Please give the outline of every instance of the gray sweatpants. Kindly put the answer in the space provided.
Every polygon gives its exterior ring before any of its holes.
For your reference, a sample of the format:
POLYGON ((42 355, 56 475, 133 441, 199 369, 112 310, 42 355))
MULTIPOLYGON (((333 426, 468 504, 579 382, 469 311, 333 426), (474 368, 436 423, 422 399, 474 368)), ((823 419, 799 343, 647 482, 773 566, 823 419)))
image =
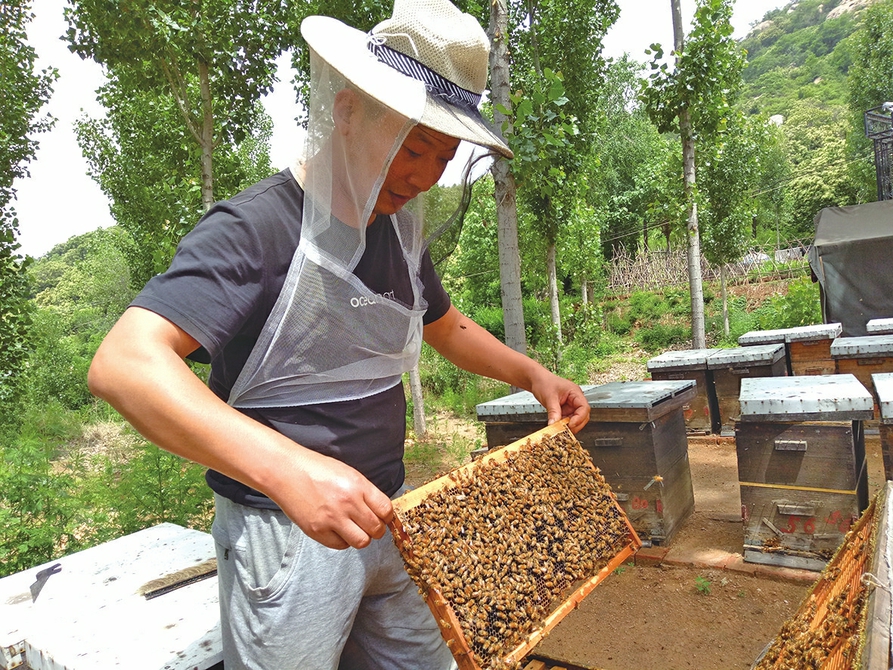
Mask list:
POLYGON ((246 507, 215 495, 216 513, 212 531, 217 547, 221 618, 225 665, 227 670, 374 670, 445 670, 456 666, 431 613, 406 572, 389 532, 365 549, 332 550, 305 536, 283 513, 246 507))

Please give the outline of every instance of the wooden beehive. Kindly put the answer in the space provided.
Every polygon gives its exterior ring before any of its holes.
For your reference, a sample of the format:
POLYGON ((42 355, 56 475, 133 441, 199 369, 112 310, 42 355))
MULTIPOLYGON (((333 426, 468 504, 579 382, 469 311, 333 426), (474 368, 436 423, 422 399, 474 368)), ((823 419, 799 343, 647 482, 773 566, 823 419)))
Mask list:
POLYGON ((820 324, 788 329, 784 335, 790 361, 792 375, 829 375, 837 372, 835 359, 831 354, 831 346, 835 338, 841 334, 842 326, 838 323, 831 324, 820 324))
POLYGON ((893 480, 893 373, 881 373, 872 375, 873 385, 877 396, 880 419, 879 428, 880 442, 886 480, 893 480))
MULTIPOLYGON (((831 353, 836 362, 837 372, 841 374, 853 374, 873 396, 877 404, 877 398, 872 379, 873 374, 893 372, 893 335, 874 335, 859 337, 840 337, 834 340, 831 347, 831 353)), ((879 407, 875 403, 875 418, 879 417, 879 407)))
POLYGON ((707 358, 720 350, 718 349, 693 349, 695 350, 669 351, 649 360, 646 365, 652 379, 656 381, 691 380, 696 382, 697 394, 685 408, 683 413, 687 431, 694 433, 708 433, 719 431, 718 412, 712 374, 707 367, 707 358))
POLYGON ((516 668, 528 652, 601 581, 642 546, 639 539, 589 457, 562 421, 505 447, 495 450, 439 479, 410 492, 394 501, 394 519, 390 527, 409 573, 428 604, 461 670, 516 668))
POLYGON ((666 545, 694 508, 694 498, 683 409, 696 397, 695 383, 690 380, 674 381, 643 381, 613 382, 596 387, 585 392, 591 408, 590 421, 577 437, 603 475, 640 538, 656 545, 666 545))
POLYGON ((34 670, 97 670, 101 668, 126 668, 130 670, 200 670, 220 667, 222 652, 214 540, 208 533, 164 523, 58 559, 58 571, 47 578, 36 599, 30 589, 38 574, 51 565, 46 564, 0 579, 0 669, 27 668, 34 670))
POLYGON ((742 380, 740 400, 742 413, 736 428, 736 445, 744 531, 744 557, 746 561, 817 570, 821 570, 852 524, 868 504, 867 476, 862 421, 871 417, 871 397, 852 375, 755 378, 742 380))
POLYGON ((758 330, 750 331, 738 337, 738 344, 743 347, 756 346, 760 346, 772 344, 782 344, 785 348, 784 360, 787 374, 792 376, 790 357, 787 344, 785 338, 790 329, 775 329, 771 330, 758 330))
POLYGON ((741 380, 748 377, 772 377, 785 376, 787 373, 784 344, 776 343, 726 349, 722 349, 707 358, 707 368, 711 371, 713 379, 718 411, 717 419, 720 426, 720 433, 733 436, 735 425, 740 416, 739 396, 741 380))
POLYGON ((881 491, 850 530, 792 618, 785 623, 780 632, 753 666, 753 670, 786 670, 790 668, 814 668, 822 670, 866 670, 890 667, 891 620, 889 582, 890 576, 889 515, 891 482, 881 491))

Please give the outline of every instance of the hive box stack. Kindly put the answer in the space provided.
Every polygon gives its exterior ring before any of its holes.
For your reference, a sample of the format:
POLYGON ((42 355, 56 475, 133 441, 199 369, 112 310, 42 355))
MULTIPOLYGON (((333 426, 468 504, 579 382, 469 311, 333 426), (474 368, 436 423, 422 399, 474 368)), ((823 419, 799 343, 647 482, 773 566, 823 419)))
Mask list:
POLYGON ((838 323, 805 326, 786 330, 785 339, 793 375, 829 375, 837 372, 834 359, 830 352, 831 345, 835 338, 839 337, 842 331, 842 326, 838 323))
POLYGON ((707 358, 707 368, 712 373, 718 411, 718 419, 721 434, 730 436, 734 434, 734 428, 740 414, 739 397, 740 387, 742 379, 750 377, 775 377, 787 375, 784 344, 780 343, 723 349, 707 358))
POLYGON ((884 335, 893 334, 893 318, 883 318, 881 319, 873 319, 868 321, 866 325, 866 330, 868 335, 884 335))
MULTIPOLYGON (((590 455, 610 486, 637 533, 645 543, 666 544, 693 508, 694 500, 683 410, 696 396, 696 385, 692 380, 615 382, 583 388, 591 408, 590 423, 575 436, 590 455)), ((478 419, 486 422, 487 441, 490 448, 511 443, 546 424, 546 411, 529 392, 520 392, 477 407, 478 419)))
MULTIPOLYGON (((839 337, 832 342, 831 353, 836 362, 837 372, 843 374, 852 374, 872 393, 877 401, 872 379, 873 374, 893 372, 893 335, 875 335, 856 337, 839 337)), ((875 419, 878 415, 879 408, 875 407, 875 419)))
POLYGON ((736 427, 736 446, 744 528, 744 561, 816 570, 821 570, 851 526, 867 505, 868 488, 862 420, 872 418, 872 397, 852 374, 798 377, 754 378, 742 380, 740 397, 741 420, 736 427))
POLYGON ((880 420, 879 429, 885 476, 886 481, 893 480, 893 373, 882 373, 873 375, 873 383, 877 396, 879 408, 880 420))
POLYGON ((716 349, 697 349, 693 350, 669 351, 651 359, 646 363, 653 381, 668 381, 691 380, 696 382, 697 393, 690 403, 682 408, 686 428, 689 432, 706 433, 718 431, 719 427, 717 416, 718 412, 712 376, 707 367, 707 358, 720 350, 716 349))

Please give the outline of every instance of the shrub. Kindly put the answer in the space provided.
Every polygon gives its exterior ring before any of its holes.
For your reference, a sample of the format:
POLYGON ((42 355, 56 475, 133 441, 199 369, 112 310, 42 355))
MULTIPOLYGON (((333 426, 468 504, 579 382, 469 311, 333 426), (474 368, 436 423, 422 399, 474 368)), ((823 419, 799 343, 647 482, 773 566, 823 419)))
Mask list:
POLYGON ((653 326, 640 329, 636 334, 636 341, 639 342, 646 351, 651 352, 663 351, 671 348, 675 345, 683 344, 691 341, 691 328, 682 325, 657 323, 653 326))
POLYGON ((505 337, 504 317, 502 307, 497 307, 485 306, 475 310, 470 316, 475 322, 484 328, 499 340, 504 341, 505 337))
POLYGON ((760 330, 790 328, 822 323, 821 310, 818 285, 813 283, 807 275, 791 282, 788 286, 787 294, 782 296, 773 296, 754 313, 760 330))
POLYGON ((63 548, 76 548, 76 537, 72 532, 73 520, 80 503, 74 493, 75 480, 70 476, 54 469, 53 462, 65 441, 76 432, 77 426, 56 401, 41 407, 25 407, 20 434, 0 449, 0 574, 8 575, 56 558, 63 552, 63 548))

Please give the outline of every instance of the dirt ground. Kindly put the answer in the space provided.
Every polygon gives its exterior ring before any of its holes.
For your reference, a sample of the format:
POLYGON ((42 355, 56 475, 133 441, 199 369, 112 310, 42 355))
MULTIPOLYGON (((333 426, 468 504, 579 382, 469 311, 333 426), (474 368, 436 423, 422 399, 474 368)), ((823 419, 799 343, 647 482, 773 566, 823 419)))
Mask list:
MULTIPOLYGON (((812 584, 750 576, 735 572, 671 566, 650 567, 628 564, 610 576, 534 650, 534 654, 582 668, 605 670, 673 670, 691 668, 702 670, 733 670, 750 668, 768 643, 777 635, 783 623, 795 613, 812 584)), ((689 450, 696 509, 669 543, 671 548, 710 548, 741 554, 743 537, 737 481, 737 460, 733 438, 689 440, 689 450)), ((878 436, 866 435, 871 495, 884 483, 878 436)))

